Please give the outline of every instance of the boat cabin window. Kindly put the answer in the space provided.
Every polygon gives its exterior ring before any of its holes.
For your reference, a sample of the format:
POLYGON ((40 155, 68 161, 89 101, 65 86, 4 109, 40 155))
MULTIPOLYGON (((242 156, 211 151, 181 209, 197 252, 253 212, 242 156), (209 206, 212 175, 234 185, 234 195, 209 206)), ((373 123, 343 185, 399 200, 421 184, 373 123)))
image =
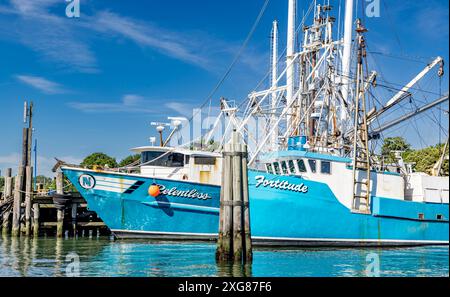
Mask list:
POLYGON ((175 167, 184 167, 184 155, 179 153, 172 153, 153 151, 149 151, 147 152, 141 152, 141 163, 150 166, 175 167))
POLYGON ((216 158, 214 157, 200 157, 196 156, 195 158, 194 156, 194 164, 199 165, 215 165, 216 161, 216 158))
POLYGON ((302 159, 298 159, 300 160, 297 160, 297 164, 299 172, 302 173, 306 173, 307 171, 304 161, 302 159))
POLYGON ((286 162, 287 161, 283 161, 281 162, 281 166, 282 168, 283 174, 287 175, 289 174, 288 169, 286 162))
POLYGON ((287 163, 288 161, 288 166, 290 174, 296 174, 295 163, 294 165, 294 160, 288 160, 287 163))
POLYGON ((273 173, 272 164, 271 163, 267 163, 266 166, 266 171, 271 174, 273 173))
POLYGON ((312 173, 316 173, 316 160, 310 159, 308 159, 308 162, 312 173))
POLYGON ((278 175, 279 173, 280 175, 280 171, 279 164, 280 163, 277 162, 273 163, 274 171, 274 173, 278 175))
POLYGON ((331 174, 331 162, 327 161, 321 161, 321 173, 326 174, 331 174))

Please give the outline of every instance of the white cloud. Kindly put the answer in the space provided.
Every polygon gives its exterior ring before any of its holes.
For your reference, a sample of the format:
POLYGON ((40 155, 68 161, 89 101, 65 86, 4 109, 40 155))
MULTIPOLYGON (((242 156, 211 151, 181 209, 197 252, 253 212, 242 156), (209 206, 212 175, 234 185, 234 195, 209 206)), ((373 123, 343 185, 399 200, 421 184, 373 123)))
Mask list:
POLYGON ((182 35, 178 33, 163 29, 153 25, 129 18, 123 17, 117 14, 109 12, 100 12, 95 17, 95 22, 92 28, 103 32, 117 34, 131 40, 141 46, 153 48, 166 55, 194 64, 204 67, 210 62, 201 53, 200 48, 202 45, 198 45, 191 42, 182 35))
MULTIPOLYGON (((39 54, 43 59, 56 62, 57 67, 90 73, 99 71, 96 57, 89 42, 100 37, 127 39, 144 48, 148 48, 175 59, 198 66, 211 72, 222 72, 231 61, 241 44, 211 37, 203 31, 179 32, 162 28, 152 23, 106 11, 102 11, 89 15, 85 13, 82 17, 76 20, 65 18, 63 7, 67 4, 62 0, 11 0, 9 5, 0 6, 0 14, 20 19, 0 18, 0 26, 9 28, 9 30, 0 31, 0 36, 12 41, 21 43, 39 54), (57 7, 61 14, 52 13, 50 9, 57 7), (14 26, 10 25, 14 20, 14 26)), ((253 48, 249 47, 242 57, 240 63, 253 71, 260 70, 261 62, 265 63, 266 55, 262 55, 253 48)))
POLYGON ((0 36, 21 43, 39 54, 43 59, 55 62, 58 67, 65 68, 74 69, 81 72, 98 72, 95 56, 83 38, 84 35, 80 35, 79 26, 76 22, 69 22, 64 15, 64 10, 62 10, 61 17, 52 13, 48 10, 57 4, 64 8, 66 4, 63 0, 11 0, 9 6, 4 6, 0 7, 0 13, 11 18, 0 18, 0 25, 9 29, 0 31, 0 36), (12 22, 11 16, 19 20, 14 19, 14 26, 12 22))
POLYGON ((65 91, 61 85, 55 82, 46 79, 42 77, 26 75, 16 75, 16 78, 22 82, 31 86, 45 93, 50 94, 57 94, 64 93, 65 91))
POLYGON ((21 158, 21 155, 18 153, 11 153, 11 154, 0 156, 0 168, 4 169, 9 168, 14 168, 18 166, 21 158))
POLYGON ((11 5, 15 8, 20 12, 24 14, 37 13, 45 12, 48 8, 58 3, 62 2, 58 0, 35 0, 31 1, 25 0, 11 0, 11 5))
POLYGON ((69 102, 68 104, 70 107, 86 113, 100 113, 123 112, 150 113, 156 113, 160 112, 153 107, 155 100, 151 101, 139 95, 133 94, 125 94, 120 101, 112 102, 69 102))
MULTIPOLYGON (((189 103, 177 101, 172 101, 164 104, 164 106, 180 115, 190 118, 199 113, 199 107, 197 103, 193 102, 189 103)), ((202 109, 201 108, 201 113, 202 117, 215 116, 220 113, 220 107, 218 106, 207 106, 202 109)))
MULTIPOLYGON (((161 114, 176 112, 171 116, 181 115, 191 117, 193 113, 193 109, 197 108, 197 104, 193 102, 191 103, 186 103, 186 101, 178 101, 154 98, 147 98, 143 96, 135 94, 127 94, 122 96, 121 100, 116 101, 96 102, 69 102, 67 106, 85 113, 138 113, 161 114), (155 104, 155 102, 165 102, 161 104, 155 104)), ((220 109, 216 107, 212 107, 212 112, 217 113, 220 109)))
POLYGON ((122 99, 123 105, 128 106, 135 106, 139 104, 144 102, 144 98, 142 96, 133 94, 128 94, 122 97, 124 98, 122 99))
POLYGON ((193 112, 193 108, 195 108, 196 107, 192 104, 183 103, 179 102, 169 102, 165 104, 166 107, 176 112, 181 115, 188 116, 192 116, 193 112))

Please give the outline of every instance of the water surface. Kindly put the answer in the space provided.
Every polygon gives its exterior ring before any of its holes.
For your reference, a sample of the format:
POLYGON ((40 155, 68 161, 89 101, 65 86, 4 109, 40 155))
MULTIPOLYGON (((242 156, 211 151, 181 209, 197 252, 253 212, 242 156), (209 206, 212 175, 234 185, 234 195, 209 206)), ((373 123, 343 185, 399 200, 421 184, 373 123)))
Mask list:
POLYGON ((449 276, 449 246, 438 246, 386 249, 369 248, 335 249, 327 248, 289 249, 254 249, 254 264, 243 267, 228 265, 217 265, 215 261, 215 244, 143 241, 114 241, 107 238, 90 238, 66 239, 44 238, 34 239, 2 237, 0 241, 0 276, 66 276, 74 271, 79 271, 80 276, 112 276, 116 277, 127 276, 135 277, 172 276, 279 276, 293 277, 314 276, 326 277, 339 276, 366 276, 368 272, 377 272, 371 268, 379 261, 379 276, 449 276), (77 261, 79 260, 79 270, 72 270, 77 261))

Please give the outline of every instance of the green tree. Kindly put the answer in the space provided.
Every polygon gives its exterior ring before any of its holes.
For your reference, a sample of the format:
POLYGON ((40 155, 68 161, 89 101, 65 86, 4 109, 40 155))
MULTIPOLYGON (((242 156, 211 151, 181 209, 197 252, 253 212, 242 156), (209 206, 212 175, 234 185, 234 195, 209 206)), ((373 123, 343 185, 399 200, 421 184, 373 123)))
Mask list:
POLYGON ((3 192, 5 180, 3 176, 0 176, 0 193, 1 193, 3 192))
MULTIPOLYGON (((442 143, 437 145, 428 147, 423 149, 410 151, 404 154, 404 159, 406 162, 415 163, 413 167, 415 171, 428 173, 430 174, 433 167, 438 161, 441 157, 443 152, 444 146, 442 143)), ((442 169, 445 175, 449 175, 449 164, 448 160, 445 160, 442 165, 442 169)), ((447 157, 449 153, 448 147, 446 153, 447 157)))
POLYGON ((384 156, 384 162, 387 163, 394 163, 395 161, 395 155, 392 151, 397 151, 410 152, 411 148, 410 144, 408 144, 404 138, 400 137, 388 137, 390 138, 385 138, 381 149, 381 154, 383 158, 384 156))
POLYGON ((38 175, 36 178, 36 183, 39 183, 44 185, 45 186, 49 185, 50 183, 51 185, 52 179, 51 177, 47 177, 43 175, 38 175))
POLYGON ((118 165, 120 167, 124 167, 133 163, 139 160, 140 160, 140 154, 133 154, 135 155, 130 155, 123 159, 122 159, 118 165))
POLYGON ((97 152, 92 154, 88 156, 82 161, 80 165, 83 167, 88 168, 93 168, 94 166, 98 166, 103 167, 107 166, 111 168, 117 168, 118 166, 116 159, 107 155, 107 154, 97 152))

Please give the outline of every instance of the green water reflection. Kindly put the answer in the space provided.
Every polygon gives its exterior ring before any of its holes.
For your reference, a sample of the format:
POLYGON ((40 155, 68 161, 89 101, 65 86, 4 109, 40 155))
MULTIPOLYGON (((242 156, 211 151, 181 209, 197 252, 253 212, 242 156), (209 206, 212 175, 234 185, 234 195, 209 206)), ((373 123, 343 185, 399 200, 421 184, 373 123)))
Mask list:
POLYGON ((73 256, 79 261, 79 276, 130 276, 134 277, 175 276, 343 276, 366 276, 367 268, 370 263, 370 254, 379 260, 379 276, 449 276, 449 246, 437 246, 391 249, 254 249, 254 264, 245 266, 235 265, 218 265, 215 261, 215 244, 143 241, 114 241, 107 238, 81 238, 75 239, 37 238, 13 238, 4 235, 0 240, 0 276, 66 276, 72 271, 73 265, 78 265, 73 256))

